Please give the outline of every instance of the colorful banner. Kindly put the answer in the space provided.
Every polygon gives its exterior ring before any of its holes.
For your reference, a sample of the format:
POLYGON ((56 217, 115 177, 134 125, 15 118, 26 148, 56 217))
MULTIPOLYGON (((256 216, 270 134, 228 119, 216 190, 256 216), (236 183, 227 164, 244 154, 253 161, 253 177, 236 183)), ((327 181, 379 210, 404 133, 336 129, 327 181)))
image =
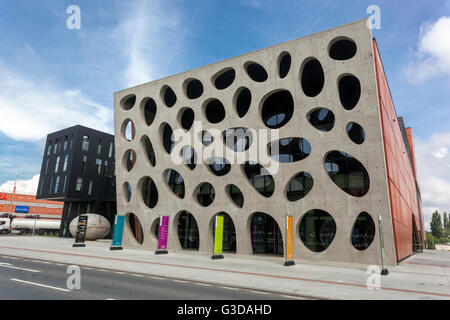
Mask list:
POLYGON ((224 218, 225 217, 217 215, 219 216, 216 216, 215 225, 215 232, 214 251, 214 255, 222 255, 223 239, 223 224, 224 218))
POLYGON ((77 231, 75 239, 75 243, 72 245, 75 247, 83 247, 85 246, 84 241, 85 243, 86 234, 87 230, 88 216, 79 216, 78 219, 77 231))
POLYGON ((285 261, 285 265, 291 265, 294 263, 293 260, 293 217, 291 216, 286 216, 286 248, 285 261))
POLYGON ((112 242, 112 246, 115 247, 121 247, 122 245, 123 232, 124 224, 124 216, 116 215, 115 220, 113 237, 112 242))
POLYGON ((160 223, 158 237, 158 250, 167 250, 168 226, 169 228, 169 216, 161 216, 160 219, 160 223))

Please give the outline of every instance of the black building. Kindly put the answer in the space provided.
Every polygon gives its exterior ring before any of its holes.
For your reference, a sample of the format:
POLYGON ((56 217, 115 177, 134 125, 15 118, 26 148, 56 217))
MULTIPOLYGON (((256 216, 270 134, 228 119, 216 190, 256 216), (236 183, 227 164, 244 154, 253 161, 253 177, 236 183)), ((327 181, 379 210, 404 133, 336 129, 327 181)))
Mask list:
POLYGON ((96 213, 105 216, 113 225, 116 212, 115 177, 114 146, 114 136, 106 133, 82 126, 78 125, 49 134, 46 143, 36 198, 60 201, 64 202, 60 233, 61 238, 70 236, 69 225, 73 218, 85 213, 96 213))

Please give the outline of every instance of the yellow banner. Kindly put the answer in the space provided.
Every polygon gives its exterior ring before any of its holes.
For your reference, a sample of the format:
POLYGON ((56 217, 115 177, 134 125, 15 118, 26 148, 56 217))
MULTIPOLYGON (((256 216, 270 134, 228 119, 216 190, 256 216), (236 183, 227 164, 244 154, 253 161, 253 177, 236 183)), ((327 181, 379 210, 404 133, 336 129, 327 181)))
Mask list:
POLYGON ((286 219, 286 260, 289 261, 289 260, 293 260, 293 217, 291 216, 287 216, 286 219))
POLYGON ((223 240, 223 220, 224 220, 223 216, 216 216, 215 227, 215 232, 214 251, 214 255, 218 255, 222 254, 223 240))

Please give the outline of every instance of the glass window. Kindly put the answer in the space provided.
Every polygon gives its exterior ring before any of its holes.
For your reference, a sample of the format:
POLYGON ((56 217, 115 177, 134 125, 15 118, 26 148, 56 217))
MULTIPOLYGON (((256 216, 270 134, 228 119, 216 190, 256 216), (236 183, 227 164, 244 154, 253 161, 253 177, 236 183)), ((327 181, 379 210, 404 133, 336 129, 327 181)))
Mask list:
POLYGON ((67 169, 69 155, 66 155, 64 160, 63 171, 64 173, 67 169))
POLYGON ((83 183, 83 179, 80 177, 78 177, 76 181, 76 186, 75 190, 79 192, 81 192, 83 183))
POLYGON ((58 144, 58 140, 56 140, 54 146, 53 154, 54 152, 54 155, 57 151, 58 144))
POLYGON ((84 151, 88 151, 89 149, 89 136, 83 136, 82 146, 82 150, 84 151))
POLYGON ((322 210, 314 209, 307 212, 302 218, 299 229, 299 234, 302 241, 308 249, 314 252, 321 252, 325 250, 332 242, 335 236, 336 232, 336 225, 334 220, 332 216, 328 213, 322 210))
POLYGON ((56 178, 54 192, 54 193, 58 193, 60 178, 59 176, 57 177, 56 178))
POLYGON ((88 195, 91 195, 92 193, 93 180, 90 180, 89 185, 88 191, 88 195))
POLYGON ((113 142, 110 142, 109 151, 108 156, 111 157, 112 157, 113 149, 113 142))
POLYGON ((41 177, 42 178, 40 188, 39 194, 42 194, 42 191, 44 183, 44 179, 45 178, 41 177))
POLYGON ((101 159, 96 159, 96 171, 99 175, 101 173, 101 169, 102 161, 101 159))
POLYGON ((68 140, 68 136, 65 136, 64 141, 64 145, 63 150, 66 151, 67 150, 68 140))
POLYGON ((49 159, 47 159, 46 163, 45 174, 47 174, 48 170, 49 159))
POLYGON ((82 172, 86 172, 86 166, 87 160, 87 156, 83 156, 82 165, 82 172))
POLYGON ((251 235, 251 241, 253 253, 258 253, 284 255, 283 247, 283 243, 282 234, 280 229, 276 221, 270 216, 264 213, 256 212, 252 217, 250 229, 251 235))
POLYGON ((64 179, 63 191, 61 192, 65 193, 66 188, 67 176, 67 174, 64 179))
POLYGON ((190 249, 199 250, 199 232, 197 224, 195 219, 192 214, 184 210, 180 215, 178 219, 178 233, 180 244, 183 249, 190 249))
POLYGON ((185 194, 185 186, 184 181, 182 177, 177 171, 170 169, 166 172, 166 180, 167 184, 174 194, 183 199, 185 194))
POLYGON ((48 194, 50 194, 52 190, 53 182, 53 178, 52 176, 51 181, 48 194))
POLYGON ((104 160, 104 164, 102 170, 102 174, 105 175, 106 175, 107 171, 107 168, 108 164, 106 160, 104 160))
POLYGON ((47 155, 49 155, 51 151, 51 146, 52 142, 50 139, 47 149, 47 155))
POLYGON ((55 171, 55 173, 57 173, 59 169, 60 157, 59 155, 56 160, 55 171))
POLYGON ((102 146, 102 139, 99 139, 99 143, 97 149, 97 154, 99 155, 101 154, 102 146))

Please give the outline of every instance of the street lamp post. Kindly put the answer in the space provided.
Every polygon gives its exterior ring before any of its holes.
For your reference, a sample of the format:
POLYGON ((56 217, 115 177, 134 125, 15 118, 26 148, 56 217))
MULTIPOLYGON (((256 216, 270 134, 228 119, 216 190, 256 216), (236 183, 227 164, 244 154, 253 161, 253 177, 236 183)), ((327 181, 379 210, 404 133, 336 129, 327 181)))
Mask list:
POLYGON ((11 213, 14 202, 15 195, 16 191, 16 186, 17 180, 20 175, 24 174, 24 171, 20 172, 16 175, 16 176, 14 184, 13 193, 11 200, 11 202, 8 214, 8 220, 10 217, 11 213))

